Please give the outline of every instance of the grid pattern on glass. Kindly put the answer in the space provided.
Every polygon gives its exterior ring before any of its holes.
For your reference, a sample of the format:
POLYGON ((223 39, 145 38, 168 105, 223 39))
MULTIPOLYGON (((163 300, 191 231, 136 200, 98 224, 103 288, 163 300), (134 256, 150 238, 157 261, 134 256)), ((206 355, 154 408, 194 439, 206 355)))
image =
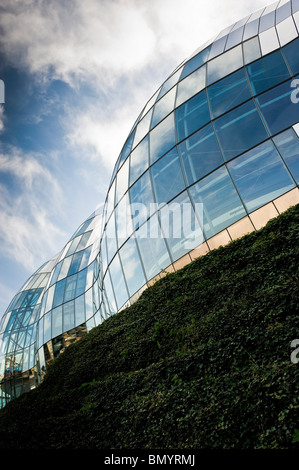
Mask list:
POLYGON ((116 161, 107 195, 103 219, 94 214, 82 224, 59 254, 30 278, 13 300, 0 322, 0 373, 6 401, 27 388, 24 384, 16 387, 17 382, 24 372, 33 377, 32 385, 36 385, 31 368, 36 367, 38 382, 42 377, 50 359, 58 356, 69 343, 123 307, 145 284, 194 248, 268 202, 294 188, 299 176, 299 138, 293 127, 298 123, 298 107, 292 99, 292 82, 299 72, 298 47, 299 4, 297 0, 278 2, 247 17, 222 31, 217 37, 200 48, 171 74, 148 102, 138 117, 116 161), (190 226, 181 215, 184 205, 190 209, 190 226))

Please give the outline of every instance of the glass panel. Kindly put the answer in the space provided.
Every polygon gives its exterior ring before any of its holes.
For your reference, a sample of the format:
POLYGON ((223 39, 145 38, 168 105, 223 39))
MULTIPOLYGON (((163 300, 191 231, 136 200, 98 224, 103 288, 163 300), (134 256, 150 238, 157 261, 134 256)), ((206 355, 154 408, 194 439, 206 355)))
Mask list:
POLYGON ((144 117, 140 122, 137 127, 136 130, 134 142, 134 147, 142 140, 144 136, 148 133, 150 125, 152 114, 152 108, 144 117))
POLYGON ((211 124, 208 125, 184 141, 179 145, 179 149, 188 183, 189 185, 206 175, 223 163, 223 159, 211 124))
POLYGON ((113 213, 107 224, 105 232, 106 232, 107 246, 107 254, 108 264, 112 258, 117 250, 116 238, 115 223, 115 214, 113 213))
POLYGON ((131 133, 123 147, 121 154, 119 166, 122 162, 125 161, 129 154, 131 150, 133 141, 135 135, 135 131, 131 133))
POLYGON ((151 128, 155 127, 158 123, 172 111, 173 111, 176 92, 176 88, 174 88, 165 95, 158 101, 156 103, 154 107, 153 116, 151 124, 151 128))
POLYGON ((243 61, 241 44, 235 48, 231 49, 231 50, 224 53, 220 56, 213 60, 208 63, 208 68, 207 83, 210 84, 222 78, 243 66, 243 61))
POLYGON ((259 19, 254 19, 256 20, 251 21, 245 25, 243 40, 249 39, 258 34, 259 24, 259 19))
POLYGON ((75 325, 77 326, 85 322, 85 302, 84 295, 81 295, 81 296, 75 299, 75 325))
POLYGON ((297 183, 299 183, 299 140, 297 135, 292 128, 280 134, 273 138, 273 140, 278 149, 297 183))
POLYGON ((242 41, 243 31, 243 26, 231 32, 228 36, 227 42, 225 48, 227 50, 237 45, 242 41))
POLYGON ((246 215, 246 213, 234 186, 225 167, 221 167, 192 187, 189 191, 194 203, 203 203, 203 211, 204 233, 207 239, 221 231, 246 215))
POLYGON ((274 86, 290 77, 287 67, 280 51, 279 50, 247 66, 247 70, 252 89, 254 94, 258 94, 274 86))
POLYGON ((181 69, 179 70, 166 80, 162 87, 160 92, 158 98, 159 99, 167 93, 177 82, 181 73, 181 69))
POLYGON ((65 289, 64 302, 66 302, 73 299, 75 297, 76 287, 77 278, 77 274, 71 276, 66 279, 66 285, 65 289))
POLYGON ((209 109, 208 107, 206 91, 204 90, 192 98, 184 104, 178 108, 177 108, 175 113, 178 142, 182 140, 187 137, 201 127, 203 127, 210 119, 209 109))
POLYGON ((155 201, 154 200, 152 188, 150 179, 149 170, 130 188, 130 195, 133 224, 134 229, 141 225, 151 214, 153 210, 151 206, 155 201))
POLYGON ((73 255, 71 264, 68 272, 68 276, 70 276, 75 273, 78 272, 82 258, 83 254, 83 251, 82 251, 73 255))
POLYGON ((76 290, 76 297, 81 295, 85 290, 86 278, 87 269, 84 269, 78 273, 77 279, 76 290))
POLYGON ((70 330, 70 329, 74 328, 75 324, 74 321, 74 301, 73 301, 63 304, 63 330, 66 331, 70 330))
POLYGON ((92 289, 89 289, 85 294, 85 317, 87 321, 93 314, 93 300, 92 289))
POLYGON ((106 308, 110 311, 107 313, 115 313, 117 310, 114 294, 112 290, 111 282, 110 280, 109 271, 107 271, 103 283, 103 288, 106 299, 106 308))
POLYGON ((51 312, 48 312, 44 317, 44 343, 48 342, 51 338, 51 312))
POLYGON ((123 275, 122 269, 120 263, 118 255, 116 255, 111 264, 109 268, 111 279, 112 284, 116 299, 118 309, 120 309, 128 299, 129 297, 124 280, 123 275))
POLYGON ((91 250, 92 250, 92 246, 89 247, 83 251, 82 257, 80 265, 81 266, 77 269, 80 270, 81 270, 88 266, 90 258, 91 250))
POLYGON ((116 218, 116 224, 117 242, 119 248, 131 234, 133 232, 133 228, 131 220, 130 204, 128 192, 121 201, 117 207, 115 212, 116 218))
POLYGON ((186 78, 179 83, 176 101, 176 106, 178 106, 193 96, 200 91, 205 87, 206 75, 206 65, 194 72, 186 78))
POLYGON ((115 205, 127 190, 128 188, 129 165, 129 161, 128 158, 119 171, 116 178, 117 184, 116 182, 116 186, 115 205))
POLYGON ((275 25, 275 11, 273 11, 265 15, 261 16, 260 21, 260 26, 259 31, 260 33, 267 30, 271 28, 275 25))
POLYGON ((119 253, 121 259, 125 277, 129 291, 130 297, 141 288, 146 282, 143 271, 139 255, 137 250, 136 243, 134 238, 130 238, 122 248, 119 253))
POLYGON ((215 118, 245 101, 251 98, 251 93, 248 84, 244 69, 241 69, 222 80, 216 83, 208 88, 208 95, 210 103, 211 113, 212 117, 215 118))
POLYGON ((271 141, 268 141, 247 153, 228 163, 228 168, 234 180, 240 195, 249 213, 253 211, 279 196, 294 187, 294 183, 291 178, 285 166, 271 141))
POLYGON ((161 225, 174 261, 180 258, 204 241, 203 237, 202 230, 199 224, 189 197, 186 191, 184 192, 170 203, 170 204, 161 209, 160 214, 161 225))
POLYGON ((58 277, 58 280, 60 280, 66 277, 68 273, 70 265, 72 260, 72 256, 69 256, 63 260, 62 266, 58 277))
POLYGON ((53 338, 57 336, 62 333, 62 306, 59 306, 52 311, 52 336, 53 338))
POLYGON ((261 53, 259 40, 258 37, 254 37, 248 41, 244 42, 243 45, 244 60, 244 64, 248 64, 252 62, 261 57, 261 53))
POLYGON ((298 73, 299 73, 299 58, 298 54, 299 44, 299 39, 296 39, 296 40, 289 44, 283 48, 283 52, 285 55, 288 63, 294 75, 298 73))
POLYGON ((228 160, 241 153, 247 150, 253 146, 268 138, 268 136, 254 103, 250 101, 242 105, 238 108, 230 112, 214 121, 215 127, 225 159, 228 160))
POLYGON ((152 180, 157 203, 159 204, 166 203, 174 197, 185 188, 184 180, 183 177, 179 157, 176 148, 175 148, 157 162, 151 167, 152 180))
POLYGON ((59 305, 62 304, 64 295, 64 291, 65 287, 66 279, 64 279, 62 280, 57 282, 56 286, 55 287, 55 293, 53 302, 53 306, 54 308, 59 305))
POLYGON ((148 136, 141 141, 141 142, 132 152, 130 158, 130 185, 134 183, 138 178, 148 167, 149 163, 149 159, 148 136))
POLYGON ((207 60, 209 55, 210 47, 208 47, 189 60, 185 65, 181 75, 180 80, 181 80, 204 64, 207 60))
POLYGON ((223 53, 227 39, 227 35, 224 36, 214 41, 211 47, 210 56, 209 54, 209 59, 213 59, 214 57, 218 56, 222 53, 223 53))
POLYGON ((276 14, 276 24, 280 23, 282 21, 291 15, 291 4, 292 3, 288 2, 286 3, 278 8, 277 7, 276 14))
POLYGON ((166 118, 150 132, 150 162, 152 163, 155 161, 175 145, 174 115, 172 114, 166 118))
POLYGON ((285 129, 298 122, 298 104, 294 104, 291 99, 291 95, 294 90, 291 86, 291 81, 289 81, 261 95, 257 99, 257 101, 272 135, 277 133, 285 129))
POLYGON ((292 9, 293 13, 294 13, 298 11, 299 11, 299 0, 292 0, 292 9))
POLYGON ((275 27, 272 28, 267 30, 259 34, 260 41, 262 53, 262 55, 265 55, 279 48, 280 47, 275 27))
POLYGON ((136 232, 136 237, 144 267, 146 272, 147 280, 150 280, 164 269, 171 264, 171 262, 165 242, 165 241, 161 233, 160 227, 156 214, 136 232))

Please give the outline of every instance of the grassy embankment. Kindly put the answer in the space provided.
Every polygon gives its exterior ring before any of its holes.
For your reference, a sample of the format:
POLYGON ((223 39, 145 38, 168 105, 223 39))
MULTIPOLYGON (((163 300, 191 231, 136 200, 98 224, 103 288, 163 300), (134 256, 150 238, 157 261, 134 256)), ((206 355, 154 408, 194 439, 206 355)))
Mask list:
POLYGON ((194 448, 297 448, 299 444, 299 406, 298 402, 299 366, 290 360, 290 342, 299 337, 298 291, 298 231, 299 205, 271 221, 262 230, 248 235, 197 260, 177 273, 168 275, 147 290, 133 306, 115 315, 93 330, 79 342, 70 346, 63 355, 54 362, 43 384, 33 391, 13 401, 0 412, 0 448, 71 448, 75 449, 194 448))

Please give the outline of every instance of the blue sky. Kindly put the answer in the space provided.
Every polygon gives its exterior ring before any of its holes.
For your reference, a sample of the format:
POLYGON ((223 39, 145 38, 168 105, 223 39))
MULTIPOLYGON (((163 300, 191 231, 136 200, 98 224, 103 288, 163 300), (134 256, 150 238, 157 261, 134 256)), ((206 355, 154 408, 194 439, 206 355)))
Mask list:
POLYGON ((5 103, 0 106, 0 317, 13 296, 31 274, 45 262, 59 252, 79 225, 104 201, 114 164, 128 133, 146 102, 174 69, 198 47, 234 22, 265 6, 264 0, 252 0, 250 4, 236 0, 124 0, 13 0, 2 0, 0 8, 0 77, 5 83, 5 103))

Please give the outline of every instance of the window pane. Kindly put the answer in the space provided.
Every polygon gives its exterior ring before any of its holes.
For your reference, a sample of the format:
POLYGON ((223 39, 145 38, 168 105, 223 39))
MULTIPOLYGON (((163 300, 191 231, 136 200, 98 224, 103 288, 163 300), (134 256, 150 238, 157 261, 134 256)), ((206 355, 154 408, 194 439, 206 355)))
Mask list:
POLYGON ((63 300, 64 292, 65 287, 66 279, 64 279, 58 282, 57 283, 55 287, 55 292, 54 296, 53 305, 54 308, 59 305, 62 304, 63 300))
POLYGON ((282 46, 283 46, 291 41, 296 38, 297 38, 298 34, 293 20, 291 16, 280 23, 276 26, 279 39, 281 47, 282 46))
POLYGON ((74 320, 74 301, 73 301, 63 304, 63 330, 66 331, 70 330, 70 329, 74 328, 75 325, 74 320))
POLYGON ((71 276, 66 279, 66 285, 65 289, 64 302, 66 302, 73 299, 75 296, 76 286, 77 278, 77 274, 71 276))
POLYGON ((294 129, 289 129, 281 134, 277 135, 273 140, 287 165, 293 176, 299 184, 299 140, 297 134, 292 130, 294 129))
POLYGON ((85 322, 85 302, 84 295, 81 295, 81 296, 75 299, 75 325, 77 326, 85 322))
POLYGON ((107 247, 107 254, 108 264, 112 258, 117 250, 116 238, 115 223, 115 214, 114 211, 108 222, 106 228, 105 233, 106 231, 107 247))
POLYGON ((160 210, 160 215, 161 225, 163 228, 164 235, 174 261, 180 258, 190 251, 190 250, 203 243, 203 235, 188 194, 186 191, 160 210))
POLYGON ((151 204, 155 202, 154 200, 152 188, 150 179, 149 170, 130 188, 130 195, 133 224, 134 229, 141 225, 151 214, 151 204))
POLYGON ((251 93, 248 84, 244 69, 242 69, 221 80, 208 88, 208 95, 210 103, 212 118, 215 118, 245 101, 251 98, 251 93))
POLYGON ((130 207, 129 196, 130 195, 126 194, 118 205, 115 211, 116 219, 116 223, 117 243, 119 248, 131 234, 133 230, 133 227, 131 221, 130 207))
POLYGON ((234 71, 243 66, 243 62, 242 51, 241 45, 238 46, 224 53, 220 56, 212 60, 208 64, 208 68, 207 83, 210 84, 224 77, 234 71))
POLYGON ((159 99, 167 93, 177 82, 181 73, 181 69, 180 69, 170 77, 164 83, 158 96, 158 100, 159 99))
POLYGON ((143 172, 147 169, 149 164, 148 145, 148 135, 141 142, 133 151, 130 157, 130 185, 134 183, 143 172))
POLYGON ((224 162, 212 127, 209 123, 208 125, 184 141, 179 145, 179 149, 188 183, 189 185, 206 175, 224 162))
POLYGON ((235 156, 247 150, 253 146, 268 138, 267 133, 256 108, 253 102, 249 102, 242 105, 238 108, 219 118, 214 122, 216 131, 226 160, 229 160, 235 156))
POLYGON ((174 117, 172 113, 171 115, 166 118, 150 132, 150 162, 152 163, 155 161, 175 145, 174 117))
POLYGON ((277 133, 289 127, 298 122, 298 104, 294 104, 291 99, 291 95, 294 90, 291 86, 291 81, 289 81, 272 89, 258 97, 257 100, 269 129, 272 135, 277 133))
POLYGON ((257 36, 243 43, 244 63, 244 64, 248 64, 252 62, 261 57, 261 53, 259 41, 258 37, 257 36))
POLYGON ((280 47, 275 27, 272 28, 267 30, 259 34, 260 41, 261 45, 262 55, 265 55, 279 48, 280 47))
POLYGON ((169 256, 165 241, 161 233, 160 227, 156 214, 136 232, 136 237, 148 281, 151 279, 171 264, 171 260, 169 256))
POLYGON ((129 154, 131 150, 133 141, 135 135, 135 131, 131 133, 124 145, 121 153, 119 165, 121 165, 122 162, 125 161, 129 154))
POLYGON ((123 274, 118 255, 116 255, 111 264, 109 268, 110 273, 111 277, 111 281, 115 295, 118 308, 119 310, 129 298, 129 297, 124 280, 123 274))
POLYGON ((151 167, 151 171, 153 183, 154 190, 156 198, 158 204, 166 203, 174 197, 185 188, 179 157, 176 148, 175 148, 157 162, 151 167))
POLYGON ((206 75, 206 67, 204 66, 194 72, 178 84, 178 89, 176 101, 176 106, 179 106, 204 88, 206 81, 205 79, 206 75))
POLYGON ((189 190, 194 203, 203 203, 203 212, 204 234, 208 239, 246 215, 246 213, 240 199, 225 167, 221 167, 210 175, 205 178, 195 185, 189 190))
POLYGON ((134 147, 142 140, 144 136, 148 133, 150 125, 152 114, 152 108, 144 117, 139 123, 136 129, 135 137, 134 142, 134 147))
POLYGON ((277 51, 253 63, 247 67, 248 74, 253 92, 254 94, 258 94, 274 86, 290 77, 287 67, 280 51, 277 51))
POLYGON ((299 44, 299 38, 298 38, 283 48, 283 52, 285 55, 288 63, 294 75, 298 73, 299 73, 299 58, 298 54, 299 44))
POLYGON ((70 267, 68 272, 68 276, 69 276, 77 272, 78 272, 82 258, 84 252, 82 251, 73 255, 70 267))
POLYGON ((181 80, 201 66, 205 63, 208 58, 210 47, 202 51, 195 56, 186 63, 182 72, 182 74, 180 78, 181 80))
POLYGON ((76 296, 80 296, 85 290, 86 280, 86 276, 87 270, 85 269, 78 273, 76 289, 76 296))
POLYGON ((174 88, 165 95, 156 103, 154 107, 153 116, 151 126, 152 129, 155 126, 165 117, 172 111, 173 111, 174 105, 175 96, 176 92, 176 88, 174 88))
POLYGON ((206 91, 202 91, 177 109, 175 113, 178 141, 180 141, 187 137, 201 127, 202 127, 210 120, 210 116, 209 111, 207 100, 206 91))
POLYGON ((116 204, 126 191, 128 188, 129 165, 129 160, 127 159, 117 174, 116 181, 117 181, 116 186, 115 204, 116 204))
POLYGON ((119 254, 121 259, 125 277, 129 291, 130 297, 141 288, 146 282, 143 271, 139 255, 137 250, 136 243, 134 238, 130 238, 121 249, 119 254))
POLYGON ((59 306, 52 311, 52 334, 53 338, 54 338, 60 334, 62 333, 62 306, 59 306))
POLYGON ((247 153, 228 163, 228 168, 234 180, 242 199, 246 206, 248 212, 253 211, 279 196, 295 186, 279 155, 271 141, 268 141, 247 153))

